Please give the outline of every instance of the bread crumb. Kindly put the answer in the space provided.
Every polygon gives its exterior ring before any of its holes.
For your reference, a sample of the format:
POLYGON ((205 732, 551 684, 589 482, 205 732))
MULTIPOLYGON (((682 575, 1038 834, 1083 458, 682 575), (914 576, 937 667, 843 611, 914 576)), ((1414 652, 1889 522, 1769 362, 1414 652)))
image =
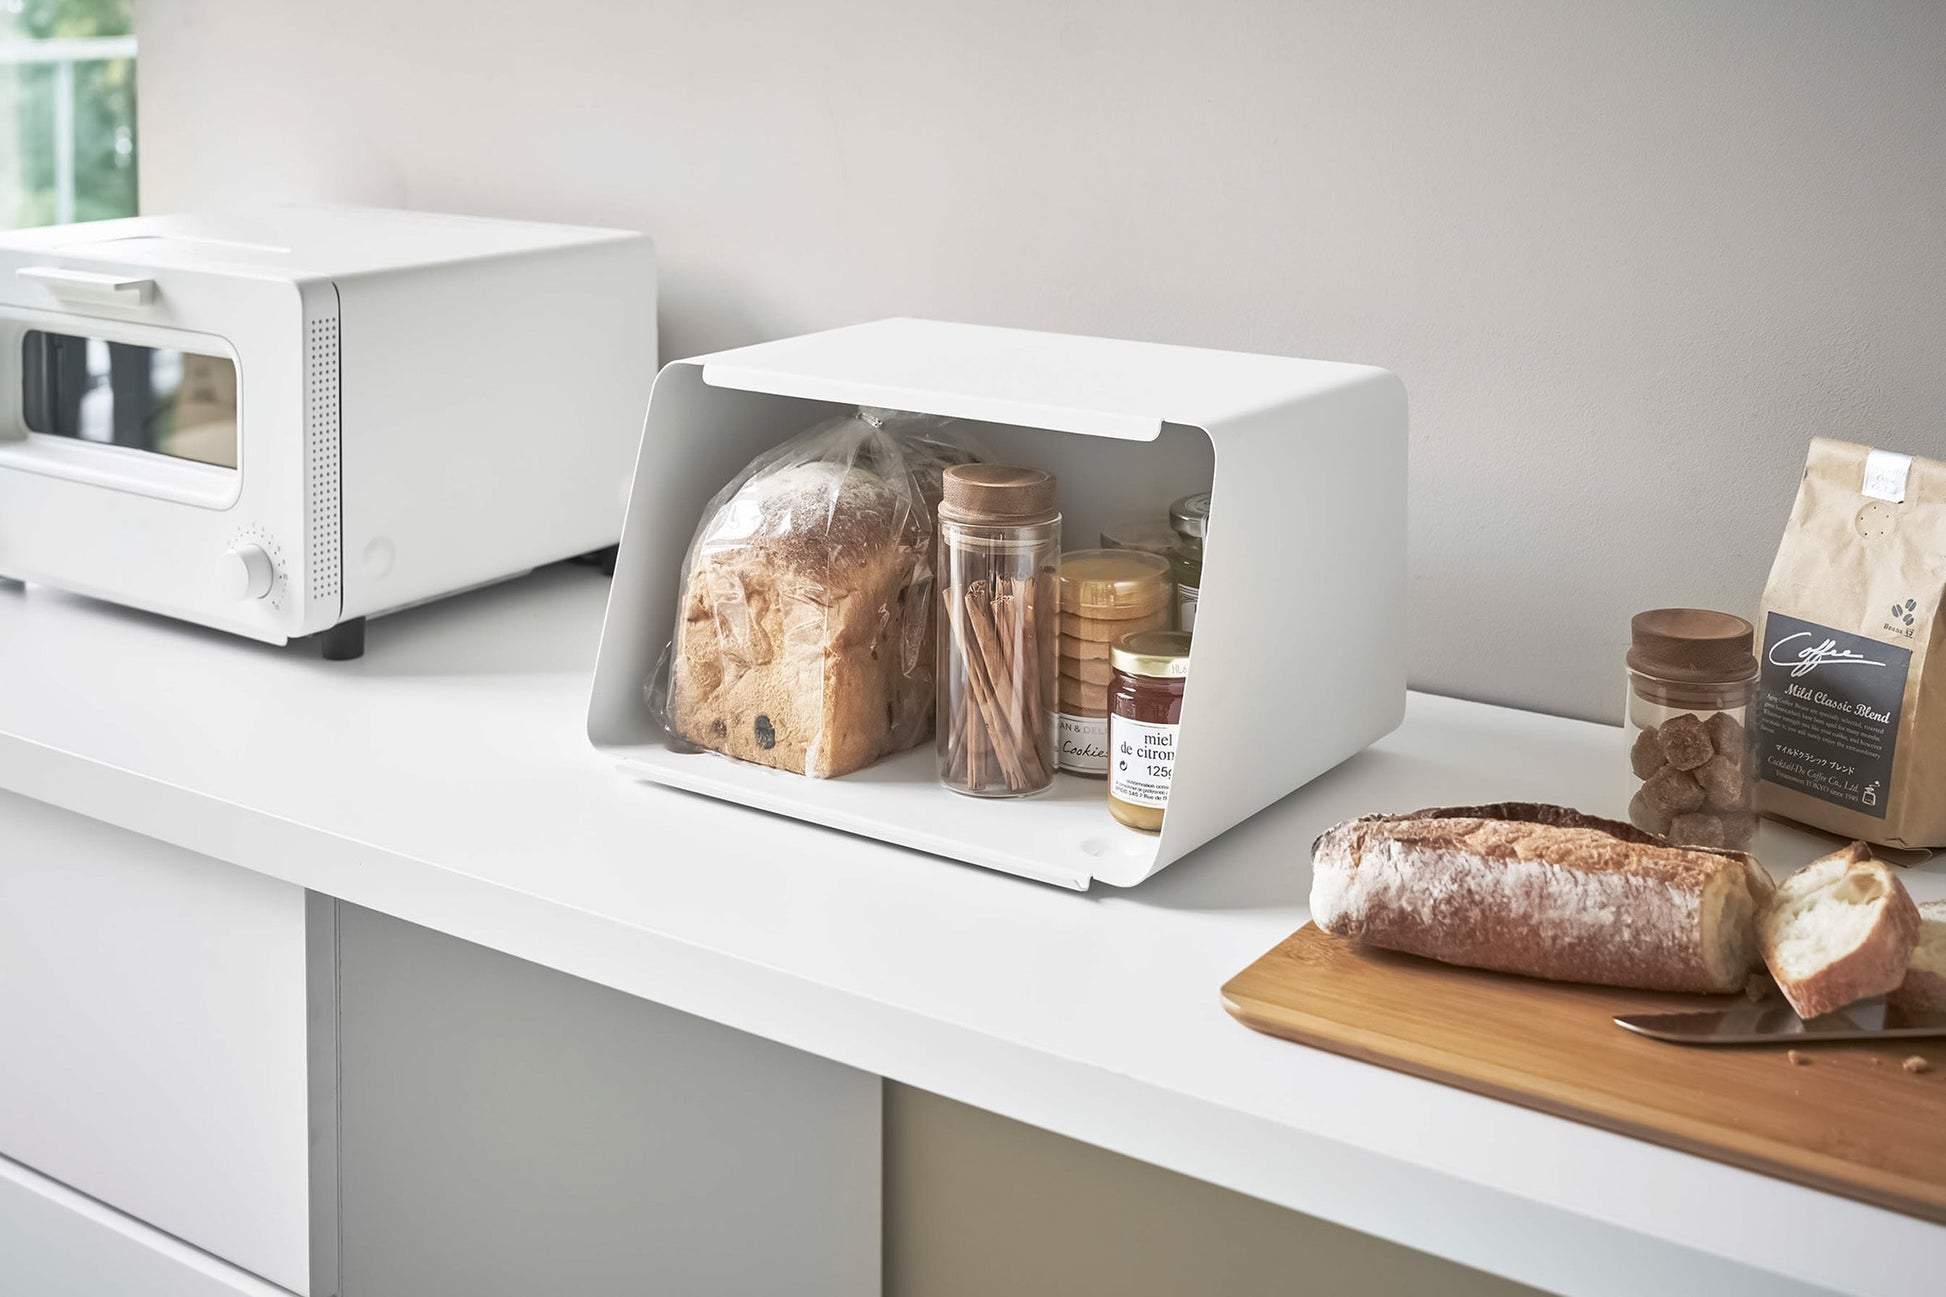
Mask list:
POLYGON ((1930 1070, 1930 1063, 1922 1056, 1914 1055, 1906 1058, 1901 1065, 1907 1073, 1917 1074, 1926 1072, 1930 1070))
POLYGON ((1795 1049, 1791 1049, 1786 1052, 1790 1064, 1801 1066, 1810 1064, 1810 1058, 1795 1049))

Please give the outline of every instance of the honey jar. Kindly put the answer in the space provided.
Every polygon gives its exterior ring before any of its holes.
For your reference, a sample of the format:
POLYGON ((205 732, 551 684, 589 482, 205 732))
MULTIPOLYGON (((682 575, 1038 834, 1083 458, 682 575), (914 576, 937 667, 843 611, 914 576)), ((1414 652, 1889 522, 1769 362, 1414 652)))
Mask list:
POLYGON ((1160 832, 1173 779, 1177 740, 1188 671, 1191 636, 1188 632, 1155 630, 1128 634, 1117 641, 1111 652, 1113 674, 1108 693, 1109 721, 1109 804, 1111 813, 1120 822, 1138 830, 1160 832))

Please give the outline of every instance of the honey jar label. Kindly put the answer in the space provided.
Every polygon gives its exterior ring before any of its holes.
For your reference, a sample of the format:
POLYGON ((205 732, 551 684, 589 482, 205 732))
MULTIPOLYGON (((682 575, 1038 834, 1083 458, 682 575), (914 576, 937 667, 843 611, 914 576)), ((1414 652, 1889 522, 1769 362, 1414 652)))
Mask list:
POLYGON ((1132 805, 1156 808, 1166 808, 1172 781, 1179 725, 1135 721, 1119 715, 1109 717, 1110 795, 1132 805))
POLYGON ((1059 713, 1058 718, 1058 764, 1061 769, 1074 773, 1099 776, 1108 773, 1109 761, 1108 717, 1059 713))

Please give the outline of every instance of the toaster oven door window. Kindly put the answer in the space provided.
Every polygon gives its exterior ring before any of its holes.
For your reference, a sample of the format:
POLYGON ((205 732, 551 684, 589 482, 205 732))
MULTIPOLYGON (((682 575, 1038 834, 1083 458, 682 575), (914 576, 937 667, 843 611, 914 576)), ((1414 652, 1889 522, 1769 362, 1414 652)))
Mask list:
POLYGON ((234 470, 238 457, 237 373, 230 359, 170 349, 36 330, 26 333, 22 341, 22 412, 24 425, 32 432, 124 447, 234 470))

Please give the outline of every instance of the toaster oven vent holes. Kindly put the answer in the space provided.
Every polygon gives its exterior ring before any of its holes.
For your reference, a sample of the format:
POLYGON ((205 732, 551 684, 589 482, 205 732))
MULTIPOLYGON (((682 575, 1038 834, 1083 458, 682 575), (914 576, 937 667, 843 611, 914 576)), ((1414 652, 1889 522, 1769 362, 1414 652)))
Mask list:
POLYGON ((305 565, 310 577, 311 600, 337 602, 340 595, 339 449, 338 323, 335 317, 312 320, 308 328, 306 367, 307 515, 305 565))

